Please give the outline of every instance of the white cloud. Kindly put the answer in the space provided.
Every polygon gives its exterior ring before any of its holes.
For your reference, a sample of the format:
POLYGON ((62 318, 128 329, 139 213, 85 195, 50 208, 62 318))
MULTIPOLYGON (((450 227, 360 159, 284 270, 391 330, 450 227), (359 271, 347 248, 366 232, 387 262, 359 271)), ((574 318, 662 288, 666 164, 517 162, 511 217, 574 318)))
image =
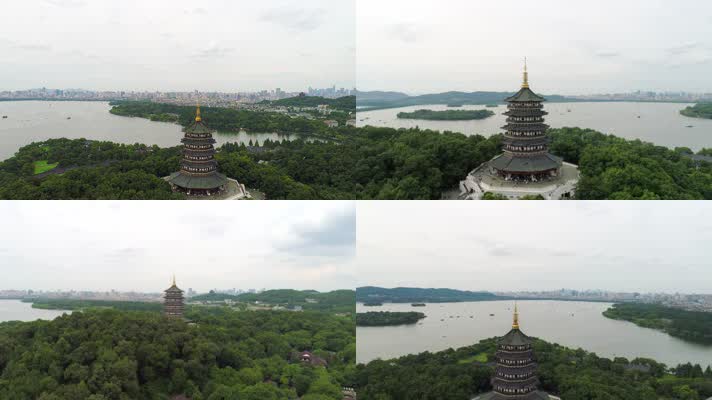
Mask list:
POLYGON ((354 202, 242 202, 238 204, 227 202, 177 202, 173 203, 147 202, 15 202, 0 203, 0 217, 5 222, 0 229, 0 273, 3 277, 0 288, 41 289, 136 290, 161 291, 174 272, 185 286, 205 291, 217 287, 262 288, 292 288, 324 290, 353 287, 354 233, 354 202), (341 239, 313 242, 314 237, 321 237, 326 234, 341 239), (284 232, 297 236, 291 242, 285 239, 284 232), (315 255, 307 248, 312 246, 321 252, 315 255))

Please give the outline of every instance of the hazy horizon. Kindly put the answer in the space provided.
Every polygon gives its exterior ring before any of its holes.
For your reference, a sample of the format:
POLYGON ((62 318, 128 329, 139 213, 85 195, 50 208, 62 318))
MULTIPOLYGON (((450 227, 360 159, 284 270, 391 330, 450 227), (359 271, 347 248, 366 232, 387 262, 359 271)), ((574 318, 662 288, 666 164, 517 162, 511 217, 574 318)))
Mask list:
POLYGON ((87 90, 244 92, 279 88, 291 92, 301 91, 308 87, 355 87, 355 0, 305 0, 298 3, 282 0, 257 3, 222 0, 189 1, 176 0, 168 7, 162 2, 95 0, 27 0, 6 8, 0 47, 4 55, 0 68, 1 90, 21 90, 33 88, 82 88, 87 90))
POLYGON ((168 287, 174 274, 181 288, 204 292, 217 288, 272 289, 285 288, 326 291, 353 288, 355 280, 353 265, 355 254, 355 206, 353 202, 241 202, 237 208, 233 202, 104 202, 79 201, 71 202, 1 202, 0 210, 4 225, 0 229, 0 270, 6 268, 0 290, 63 290, 160 292, 168 287))
POLYGON ((708 72, 712 66, 712 4, 691 0, 672 2, 661 0, 602 1, 582 3, 559 0, 532 2, 509 0, 483 3, 464 0, 450 0, 445 4, 431 0, 393 1, 360 0, 357 9, 357 87, 364 91, 378 90, 414 93, 436 93, 448 91, 516 91, 521 83, 524 56, 528 58, 532 90, 543 93, 567 95, 646 91, 663 91, 712 92, 712 77, 708 72))
POLYGON ((369 203, 358 204, 357 245, 357 286, 446 288, 493 292, 546 291, 567 288, 584 290, 600 288, 620 292, 708 293, 712 274, 708 264, 707 245, 712 242, 712 221, 708 218, 709 208, 706 202, 483 202, 474 207, 470 202, 442 202, 423 207, 417 202, 384 203, 376 206, 369 203))
MULTIPOLYGON (((527 288, 515 291, 513 290, 498 290, 496 289, 488 290, 473 288, 468 289, 466 288, 458 289, 450 287, 409 286, 390 286, 390 287, 375 285, 361 285, 356 288, 356 290, 366 287, 376 287, 386 289, 406 288, 409 289, 448 289, 462 291, 495 293, 510 293, 533 292, 548 292, 560 290, 573 290, 581 292, 594 291, 601 291, 615 293, 630 293, 653 294, 677 294, 675 293, 690 295, 712 295, 712 290, 708 292, 693 292, 671 291, 649 291, 645 292, 627 291, 610 290, 603 288, 583 288, 565 287, 550 289, 545 289, 527 288)), ((533 300, 540 300, 535 298, 533 300)))

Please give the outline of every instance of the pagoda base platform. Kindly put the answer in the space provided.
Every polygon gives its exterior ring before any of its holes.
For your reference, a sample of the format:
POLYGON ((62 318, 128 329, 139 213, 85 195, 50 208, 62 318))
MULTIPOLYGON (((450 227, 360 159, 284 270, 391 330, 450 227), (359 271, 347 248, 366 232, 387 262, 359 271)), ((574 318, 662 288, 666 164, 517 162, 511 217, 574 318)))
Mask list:
POLYGON ((491 161, 482 165, 470 173, 465 180, 460 183, 460 194, 457 199, 466 200, 480 200, 485 193, 499 194, 514 200, 527 196, 541 196, 547 200, 559 200, 573 198, 576 186, 580 178, 580 174, 577 166, 569 163, 563 163, 559 175, 539 182, 523 182, 509 181, 492 172, 491 161))
POLYGON ((491 392, 475 396, 475 397, 470 400, 561 400, 560 398, 541 391, 538 391, 525 396, 502 396, 495 392, 491 392))
MULTIPOLYGON (((252 197, 250 193, 243 184, 240 184, 236 179, 227 178, 227 184, 225 184, 225 189, 209 196, 205 195, 189 195, 184 193, 187 199, 194 200, 234 200, 251 199, 252 197)), ((171 176, 162 178, 168 182, 171 177, 170 177, 171 176)))

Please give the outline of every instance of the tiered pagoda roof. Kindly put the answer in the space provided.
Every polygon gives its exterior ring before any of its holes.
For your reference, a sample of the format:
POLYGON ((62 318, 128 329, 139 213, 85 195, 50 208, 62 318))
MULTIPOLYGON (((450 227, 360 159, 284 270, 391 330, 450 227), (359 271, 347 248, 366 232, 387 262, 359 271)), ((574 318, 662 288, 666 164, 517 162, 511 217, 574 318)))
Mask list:
POLYGON ((519 317, 517 305, 515 304, 514 318, 512 328, 507 334, 499 339, 497 345, 495 374, 491 381, 494 391, 475 397, 475 400, 549 400, 557 398, 537 389, 539 381, 537 375, 537 365, 532 348, 533 340, 521 331, 519 325, 519 317))
POLYGON ((180 162, 181 167, 180 171, 173 174, 168 179, 174 189, 196 195, 210 195, 223 190, 228 181, 226 177, 218 172, 218 165, 215 159, 215 150, 214 146, 216 142, 212 135, 214 131, 203 123, 200 112, 200 107, 198 104, 194 123, 184 130, 184 136, 181 141, 183 145, 183 157, 180 162))
POLYGON ((506 99, 508 103, 508 111, 504 113, 507 117, 507 124, 501 128, 505 131, 503 142, 504 153, 490 162, 490 166, 500 175, 509 180, 537 181, 558 175, 563 160, 553 155, 548 152, 550 140, 545 134, 549 127, 545 122, 544 117, 549 114, 543 110, 543 103, 545 99, 532 91, 529 85, 527 68, 525 62, 524 77, 521 89, 514 95, 506 99))
POLYGON ((165 290, 164 301, 164 313, 166 316, 173 317, 182 318, 184 313, 184 304, 183 291, 177 287, 174 275, 172 283, 172 286, 165 290))

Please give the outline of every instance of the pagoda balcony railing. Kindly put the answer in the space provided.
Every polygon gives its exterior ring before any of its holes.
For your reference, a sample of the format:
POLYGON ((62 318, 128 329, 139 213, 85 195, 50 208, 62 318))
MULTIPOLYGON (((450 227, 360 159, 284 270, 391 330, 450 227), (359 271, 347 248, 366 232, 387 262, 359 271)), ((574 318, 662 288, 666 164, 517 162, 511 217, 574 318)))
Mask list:
POLYGON ((181 141, 184 145, 193 145, 197 146, 212 145, 216 143, 216 140, 213 138, 209 138, 201 139, 185 137, 181 139, 181 141))
POLYGON ((514 146, 528 146, 545 145, 551 143, 551 138, 544 135, 530 136, 518 136, 514 137, 505 135, 503 138, 503 143, 514 146))
POLYGON ((548 112, 538 108, 536 109, 526 108, 528 109, 510 109, 504 112, 503 115, 510 116, 519 116, 523 117, 530 116, 545 116, 550 114, 548 112))
POLYGON ((186 144, 188 143, 184 144, 185 148, 193 150, 213 150, 214 146, 211 144, 186 144))
POLYGON ((496 376, 513 382, 518 382, 525 381, 535 376, 535 372, 530 372, 532 373, 526 374, 517 375, 509 374, 497 373, 496 376))
POLYGON ((209 162, 215 159, 211 156, 204 157, 186 156, 185 155, 184 160, 196 163, 202 163, 209 162))
POLYGON ((208 174, 216 171, 216 168, 211 167, 207 168, 193 168, 183 167, 182 170, 193 174, 208 174))
POLYGON ((499 368, 503 368, 508 369, 506 368, 516 369, 520 369, 532 366, 535 367, 538 365, 535 360, 529 363, 520 365, 503 364, 498 361, 500 360, 496 360, 496 363, 499 368))
POLYGON ((194 172, 183 169, 181 169, 181 172, 191 176, 195 176, 200 177, 208 176, 213 174, 218 170, 215 170, 207 172, 201 173, 203 172, 194 172))
POLYGON ((541 103, 537 102, 513 102, 508 104, 508 108, 511 109, 536 109, 536 108, 540 109, 544 107, 545 106, 541 103))
POLYGON ((546 137, 546 131, 531 131, 527 132, 511 131, 505 131, 504 136, 515 139, 533 138, 537 138, 546 137))
POLYGON ((536 386, 532 387, 522 388, 511 388, 500 386, 495 387, 495 392, 502 394, 513 394, 511 395, 521 394, 523 395, 531 393, 537 390, 536 386))
MULTIPOLYGON (((514 152, 506 150, 503 150, 507 153, 512 154, 512 156, 517 157, 525 158, 529 157, 545 155, 549 152, 547 151, 525 152, 514 152)), ((531 174, 535 174, 538 172, 531 172, 531 174)), ((547 171, 537 171, 543 173, 547 171)), ((530 172, 525 173, 530 175, 530 172)))
POLYGON ((185 136, 183 137, 190 138, 195 138, 199 139, 206 138, 212 138, 212 133, 185 133, 185 136))
POLYGON ((532 122, 527 122, 511 121, 508 119, 506 124, 502 129, 513 130, 522 130, 526 131, 533 130, 545 130, 550 127, 545 123, 540 121, 532 122))
POLYGON ((507 122, 512 124, 529 123, 544 123, 545 119, 541 117, 535 116, 520 117, 518 116, 509 116, 511 117, 507 118, 507 122))
POLYGON ((543 151, 547 149, 547 145, 533 146, 526 147, 518 146, 511 146, 505 145, 504 148, 509 151, 514 153, 515 152, 532 152, 543 151))

